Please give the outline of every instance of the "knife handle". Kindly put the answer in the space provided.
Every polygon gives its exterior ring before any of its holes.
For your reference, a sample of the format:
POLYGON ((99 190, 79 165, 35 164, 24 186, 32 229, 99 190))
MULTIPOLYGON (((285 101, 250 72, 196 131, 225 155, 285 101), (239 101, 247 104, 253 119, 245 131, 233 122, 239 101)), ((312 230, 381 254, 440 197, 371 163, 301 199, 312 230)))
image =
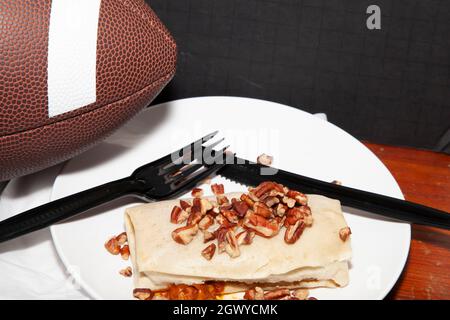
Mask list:
POLYGON ((136 185, 138 182, 130 178, 125 178, 111 182, 56 200, 24 212, 0 222, 0 243, 12 239, 30 232, 38 230, 74 216, 87 210, 101 205, 116 199, 133 193, 137 190, 136 185))

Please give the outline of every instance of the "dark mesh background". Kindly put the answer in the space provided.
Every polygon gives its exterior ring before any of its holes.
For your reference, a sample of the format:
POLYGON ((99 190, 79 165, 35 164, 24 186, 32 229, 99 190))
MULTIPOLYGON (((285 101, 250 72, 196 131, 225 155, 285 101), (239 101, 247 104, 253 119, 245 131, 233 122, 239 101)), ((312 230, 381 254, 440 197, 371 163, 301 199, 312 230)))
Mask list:
POLYGON ((243 96, 270 100, 294 106, 310 112, 327 112, 329 120, 360 139, 393 144, 432 148, 450 124, 450 1, 424 0, 205 0, 146 0, 172 32, 179 46, 179 62, 177 75, 155 103, 179 98, 210 95, 224 95, 243 96), (381 30, 367 30, 366 25, 366 9, 372 3, 381 7, 381 30))

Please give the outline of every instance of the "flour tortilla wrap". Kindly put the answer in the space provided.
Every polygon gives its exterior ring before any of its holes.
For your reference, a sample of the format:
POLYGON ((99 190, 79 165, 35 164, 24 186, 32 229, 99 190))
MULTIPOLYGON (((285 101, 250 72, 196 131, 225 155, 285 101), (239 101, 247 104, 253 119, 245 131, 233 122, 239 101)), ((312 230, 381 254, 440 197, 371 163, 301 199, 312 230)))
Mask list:
MULTIPOLYGON (((271 288, 280 286, 293 288, 340 287, 348 284, 348 262, 351 258, 351 248, 350 239, 344 242, 339 238, 339 230, 347 225, 342 213, 340 202, 320 195, 308 195, 308 204, 312 211, 313 221, 312 227, 306 228, 298 241, 294 244, 286 244, 284 240, 284 227, 277 236, 269 239, 257 236, 251 245, 240 246, 241 256, 232 259, 227 253, 217 254, 209 261, 201 256, 201 252, 208 244, 203 244, 203 236, 200 231, 192 242, 187 245, 178 244, 171 237, 172 231, 181 226, 170 223, 170 214, 173 207, 179 204, 179 200, 171 200, 141 205, 127 209, 125 215, 125 222, 134 274, 134 284, 136 288, 163 289, 172 284, 185 284, 202 283, 206 281, 226 281, 225 292, 240 292, 256 284, 265 288, 271 288)), ((237 197, 241 194, 227 194, 228 198, 237 197)))

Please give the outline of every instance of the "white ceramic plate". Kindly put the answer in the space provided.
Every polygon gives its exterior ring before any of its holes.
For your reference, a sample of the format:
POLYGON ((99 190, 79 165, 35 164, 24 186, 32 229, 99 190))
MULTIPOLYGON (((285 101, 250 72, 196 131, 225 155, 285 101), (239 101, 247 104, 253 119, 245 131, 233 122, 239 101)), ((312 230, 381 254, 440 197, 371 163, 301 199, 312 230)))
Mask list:
MULTIPOLYGON (((244 98, 224 97, 205 97, 180 100, 160 105, 141 113, 104 143, 69 162, 55 182, 52 199, 57 199, 103 183, 127 176, 137 167, 165 155, 214 130, 218 130, 239 156, 253 160, 261 153, 274 155, 276 167, 327 181, 340 180, 345 185, 399 198, 403 198, 397 183, 383 164, 360 142, 339 128, 310 114, 287 106, 265 101, 244 98)), ((71 221, 55 225, 51 229, 56 248, 66 267, 73 272, 73 276, 92 297, 100 299, 132 299, 132 279, 119 276, 118 271, 130 263, 107 253, 103 246, 108 238, 123 231, 123 215, 125 207, 139 203, 136 199, 124 199, 94 210, 71 221)), ((353 257, 350 272, 350 283, 347 287, 338 289, 317 289, 311 294, 320 299, 382 299, 391 289, 400 275, 408 255, 410 240, 410 224, 391 221, 365 212, 344 208, 346 219, 352 230, 353 257)), ((244 187, 220 178, 214 178, 224 184, 227 192, 246 190, 244 187)), ((179 263, 174 255, 174 263, 179 263)))

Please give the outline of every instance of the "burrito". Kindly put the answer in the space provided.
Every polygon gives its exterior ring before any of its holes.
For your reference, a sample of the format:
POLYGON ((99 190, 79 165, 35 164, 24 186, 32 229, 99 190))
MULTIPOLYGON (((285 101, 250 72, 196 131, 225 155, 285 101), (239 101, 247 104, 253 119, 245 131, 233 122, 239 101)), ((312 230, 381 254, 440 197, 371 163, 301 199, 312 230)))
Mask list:
POLYGON ((264 195, 259 198, 253 194, 251 200, 246 193, 218 194, 214 197, 197 198, 181 200, 170 200, 141 205, 126 209, 125 224, 133 270, 134 287, 138 289, 163 290, 173 285, 189 285, 209 283, 223 283, 221 289, 223 294, 243 291, 256 286, 268 290, 281 287, 288 288, 343 287, 349 283, 349 261, 351 257, 351 244, 349 239, 343 234, 343 230, 349 230, 343 215, 339 201, 319 195, 302 195, 304 203, 300 205, 291 203, 292 198, 278 192, 278 200, 274 200, 276 193, 272 191, 270 196, 264 195), (262 222, 270 221, 268 216, 257 215, 259 207, 271 209, 272 219, 269 226, 275 225, 273 234, 268 234, 266 229, 261 228, 253 221, 262 222), (290 224, 296 206, 301 209, 308 209, 310 219, 296 220, 290 224), (187 243, 177 240, 175 230, 189 228, 193 226, 187 243), (217 234, 223 229, 236 231, 225 236, 224 245, 217 234), (196 201, 198 205, 199 218, 196 226, 192 222, 196 201), (207 246, 215 248, 212 258, 203 254, 207 246), (183 224, 176 225, 176 212, 184 214, 183 224), (302 226, 302 230, 289 231, 291 227, 302 226), (212 218, 207 225, 204 221, 209 214, 212 218), (229 216, 234 213, 238 216, 241 210, 241 219, 229 216), (285 209, 284 216, 277 211, 280 207, 285 209), (294 241, 289 237, 294 235, 298 238, 294 241), (236 245, 234 249, 229 243, 236 245), (213 236, 210 242, 208 236, 213 236), (206 208, 201 207, 206 203, 206 208))

